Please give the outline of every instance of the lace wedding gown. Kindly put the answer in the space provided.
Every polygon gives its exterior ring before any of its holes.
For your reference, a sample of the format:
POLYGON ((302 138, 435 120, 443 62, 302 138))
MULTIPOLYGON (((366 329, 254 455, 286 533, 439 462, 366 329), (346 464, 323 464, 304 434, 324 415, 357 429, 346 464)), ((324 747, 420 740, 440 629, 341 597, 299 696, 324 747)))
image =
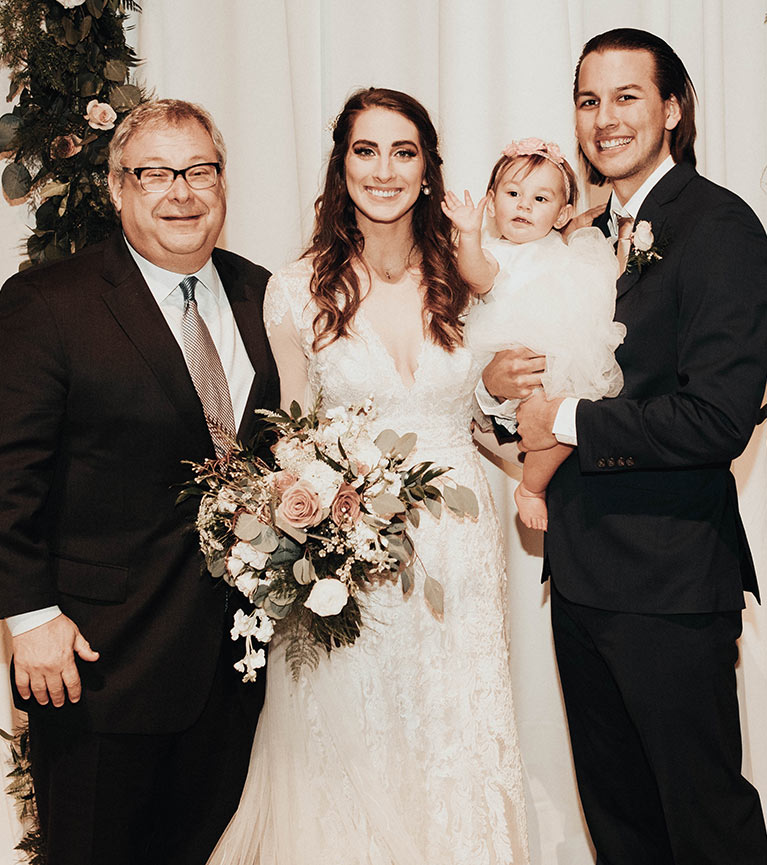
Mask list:
POLYGON ((294 683, 278 643, 273 642, 268 656, 267 695, 254 742, 248 777, 238 810, 208 865, 508 865, 528 862, 526 822, 520 755, 515 727, 504 619, 505 574, 500 530, 479 456, 470 437, 472 395, 482 367, 465 348, 450 353, 425 340, 412 387, 406 387, 378 334, 359 311, 353 338, 341 339, 316 354, 311 351, 314 311, 308 289, 311 265, 305 260, 293 263, 270 280, 263 314, 284 381, 295 381, 297 367, 327 407, 360 403, 372 395, 378 412, 376 426, 419 435, 414 458, 454 467, 453 478, 474 490, 481 506, 478 520, 456 518, 446 510, 438 521, 425 511, 413 538, 420 561, 413 595, 404 600, 399 585, 383 584, 365 598, 366 624, 355 645, 324 655, 317 670, 305 669, 294 683), (423 568, 444 585, 444 622, 437 621, 422 597, 423 568), (295 363, 284 364, 294 351, 295 363))

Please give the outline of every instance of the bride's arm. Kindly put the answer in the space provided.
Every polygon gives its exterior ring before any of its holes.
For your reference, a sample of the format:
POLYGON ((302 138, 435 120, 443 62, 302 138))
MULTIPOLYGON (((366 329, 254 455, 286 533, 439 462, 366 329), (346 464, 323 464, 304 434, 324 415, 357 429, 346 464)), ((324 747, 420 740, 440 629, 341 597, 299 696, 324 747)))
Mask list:
POLYGON ((293 313, 299 302, 291 289, 291 277, 282 271, 272 276, 267 286, 264 302, 264 321, 270 345, 278 370, 280 382, 280 406, 287 411, 292 401, 297 401, 305 412, 313 401, 309 392, 308 375, 308 359, 304 352, 299 331, 293 313))
POLYGON ((292 401, 297 401, 304 412, 311 407, 306 402, 311 402, 308 380, 308 360, 304 354, 299 335, 292 317, 288 312, 277 325, 272 324, 269 329, 269 341, 279 374, 280 382, 280 403, 283 410, 288 410, 292 401))

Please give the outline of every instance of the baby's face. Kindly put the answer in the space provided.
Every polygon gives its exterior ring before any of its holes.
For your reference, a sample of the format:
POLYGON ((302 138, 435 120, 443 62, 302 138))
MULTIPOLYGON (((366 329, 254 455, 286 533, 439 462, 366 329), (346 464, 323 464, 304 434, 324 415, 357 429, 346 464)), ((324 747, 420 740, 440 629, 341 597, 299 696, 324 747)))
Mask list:
POLYGON ((546 161, 525 175, 526 165, 512 163, 501 177, 489 199, 488 210, 495 219, 498 230, 502 237, 514 243, 525 243, 545 237, 553 228, 560 228, 570 219, 572 207, 567 203, 562 172, 553 163, 546 161))

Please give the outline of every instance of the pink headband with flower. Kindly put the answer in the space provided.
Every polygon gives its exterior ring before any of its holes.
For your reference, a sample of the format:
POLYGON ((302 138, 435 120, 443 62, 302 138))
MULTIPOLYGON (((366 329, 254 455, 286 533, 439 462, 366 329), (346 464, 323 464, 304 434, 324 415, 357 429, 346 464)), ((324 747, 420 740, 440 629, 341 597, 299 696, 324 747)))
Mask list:
POLYGON ((565 160, 557 144, 553 142, 546 142, 538 138, 530 137, 519 141, 512 141, 507 147, 502 150, 502 154, 512 159, 524 156, 539 155, 551 162, 561 171, 564 181, 567 199, 569 200, 571 192, 570 180, 564 167, 565 160))

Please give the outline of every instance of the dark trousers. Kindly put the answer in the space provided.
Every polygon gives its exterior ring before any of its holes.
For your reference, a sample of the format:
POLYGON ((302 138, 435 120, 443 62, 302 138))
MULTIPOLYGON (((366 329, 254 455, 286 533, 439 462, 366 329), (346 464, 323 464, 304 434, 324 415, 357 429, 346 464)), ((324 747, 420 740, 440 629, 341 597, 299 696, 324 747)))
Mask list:
POLYGON ((41 828, 48 847, 47 865, 203 865, 236 808, 247 771, 255 721, 243 711, 228 652, 223 652, 211 694, 203 713, 191 727, 183 732, 161 735, 114 735, 71 729, 31 712, 30 716, 30 750, 41 828))
POLYGON ((646 615, 605 611, 571 603, 552 587, 551 609, 554 638, 581 801, 597 854, 597 865, 767 865, 767 838, 758 792, 741 774, 742 750, 735 673, 741 624, 741 612, 670 615, 646 615))

